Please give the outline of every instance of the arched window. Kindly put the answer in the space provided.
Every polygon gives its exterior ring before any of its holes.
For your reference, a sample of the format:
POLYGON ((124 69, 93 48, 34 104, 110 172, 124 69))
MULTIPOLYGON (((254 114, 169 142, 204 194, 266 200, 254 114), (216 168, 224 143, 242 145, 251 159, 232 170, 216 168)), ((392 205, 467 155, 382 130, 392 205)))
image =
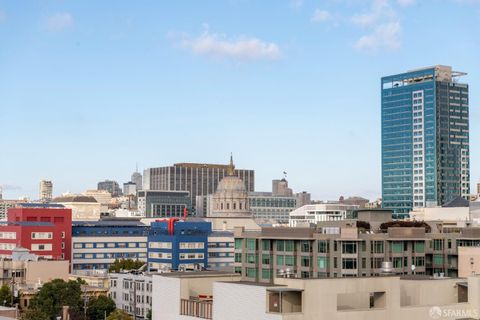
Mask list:
POLYGON ((234 201, 233 206, 233 210, 236 210, 236 203, 234 201))
POLYGON ((239 209, 242 210, 242 202, 240 202, 239 205, 239 209))
POLYGON ((221 210, 223 210, 223 203, 221 203, 221 210))
POLYGON ((226 209, 229 210, 230 210, 230 207, 228 202, 226 205, 226 209))

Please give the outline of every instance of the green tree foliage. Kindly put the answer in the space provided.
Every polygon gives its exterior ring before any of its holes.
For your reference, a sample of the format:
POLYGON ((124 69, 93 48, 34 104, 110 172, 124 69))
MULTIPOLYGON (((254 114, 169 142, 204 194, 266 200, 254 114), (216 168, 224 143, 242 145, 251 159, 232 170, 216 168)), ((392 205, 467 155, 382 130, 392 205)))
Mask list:
POLYGON ((21 319, 24 320, 50 320, 50 319, 47 314, 37 309, 30 309, 30 308, 22 315, 21 319))
POLYGON ((127 259, 116 259, 109 269, 109 272, 120 272, 120 270, 127 270, 138 269, 144 265, 145 263, 141 261, 137 260, 127 259))
POLYGON ((107 318, 107 320, 132 320, 132 317, 122 310, 118 309, 117 309, 111 313, 107 318))
POLYGON ((148 309, 147 314, 146 316, 147 320, 152 320, 152 310, 150 309, 148 309))
POLYGON ((70 313, 77 314, 81 312, 83 304, 81 286, 80 282, 71 280, 67 282, 61 279, 57 279, 44 284, 37 294, 31 299, 28 311, 33 314, 44 314, 50 319, 55 319, 56 316, 61 315, 63 305, 64 306, 69 306, 70 313))
POLYGON ((105 315, 108 316, 116 309, 115 303, 110 297, 101 295, 102 296, 90 298, 87 307, 87 315, 89 320, 103 320, 105 317, 105 315))
POLYGON ((11 307, 12 305, 12 295, 10 287, 6 284, 5 284, 0 287, 0 304, 3 306, 11 307))

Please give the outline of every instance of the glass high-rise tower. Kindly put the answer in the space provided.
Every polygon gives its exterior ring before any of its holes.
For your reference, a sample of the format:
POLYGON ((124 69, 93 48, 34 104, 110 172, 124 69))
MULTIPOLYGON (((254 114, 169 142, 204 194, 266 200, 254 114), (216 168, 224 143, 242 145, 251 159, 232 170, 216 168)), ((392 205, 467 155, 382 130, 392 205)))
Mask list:
POLYGON ((383 77, 381 81, 382 139, 382 206, 393 210, 398 214, 406 214, 413 208, 442 205, 460 196, 468 198, 470 185, 469 158, 469 107, 468 84, 458 83, 458 78, 466 73, 452 71, 451 67, 438 65, 391 76, 383 77))

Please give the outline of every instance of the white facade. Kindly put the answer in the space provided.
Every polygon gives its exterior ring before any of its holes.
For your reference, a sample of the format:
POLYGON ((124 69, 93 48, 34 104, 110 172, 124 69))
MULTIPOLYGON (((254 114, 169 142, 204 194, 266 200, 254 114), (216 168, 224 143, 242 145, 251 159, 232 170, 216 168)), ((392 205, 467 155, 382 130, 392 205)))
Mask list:
POLYGON ((116 307, 137 318, 144 319, 147 317, 148 312, 152 307, 152 275, 145 273, 136 274, 130 273, 110 273, 109 276, 110 287, 109 292, 110 297, 114 300, 116 307))
POLYGON ((89 269, 108 269, 108 266, 114 263, 115 259, 131 259, 147 262, 147 236, 121 236, 115 237, 111 236, 107 237, 77 236, 72 236, 72 270, 89 269))
POLYGON ((40 181, 39 190, 39 199, 42 201, 48 201, 52 200, 52 196, 53 186, 52 181, 46 180, 42 180, 40 181))
POLYGON ((328 221, 337 221, 346 219, 348 215, 352 213, 354 210, 360 208, 356 205, 349 205, 333 203, 326 203, 320 204, 306 205, 295 210, 290 213, 289 222, 289 227, 295 227, 298 225, 302 225, 310 223, 315 224, 319 222, 328 221))
POLYGON ((208 269, 212 270, 233 271, 234 257, 234 238, 232 232, 214 232, 208 236, 208 269))

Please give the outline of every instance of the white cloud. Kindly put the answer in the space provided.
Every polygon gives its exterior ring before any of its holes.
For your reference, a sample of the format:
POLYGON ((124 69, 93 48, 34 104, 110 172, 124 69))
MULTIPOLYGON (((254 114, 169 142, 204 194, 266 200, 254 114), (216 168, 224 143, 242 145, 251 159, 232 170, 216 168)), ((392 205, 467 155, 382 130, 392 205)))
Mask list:
POLYGON ((71 14, 67 13, 59 13, 52 16, 48 17, 47 22, 47 26, 48 30, 53 31, 61 31, 73 26, 74 22, 74 20, 71 14))
POLYGON ((400 6, 405 7, 415 4, 415 0, 397 0, 397 2, 400 6))
POLYGON ((257 60, 273 60, 281 57, 281 51, 277 44, 270 42, 266 42, 254 37, 239 37, 231 40, 224 35, 210 33, 207 28, 202 34, 197 37, 191 37, 185 34, 179 38, 178 36, 170 35, 176 44, 183 48, 191 50, 194 54, 214 57, 225 58, 248 61, 257 60))
POLYGON ((353 23, 362 27, 368 27, 373 26, 381 20, 384 19, 388 19, 394 17, 395 13, 390 6, 388 0, 373 0, 370 9, 366 12, 354 15, 352 18, 353 23))
POLYGON ((399 49, 401 44, 399 38, 401 30, 400 23, 397 21, 377 25, 374 29, 372 33, 365 35, 358 39, 355 45, 356 48, 363 51, 375 51, 379 49, 388 49, 392 50, 399 49))
POLYGON ((331 19, 331 15, 329 11, 324 10, 316 9, 311 19, 311 21, 316 22, 323 22, 328 20, 331 19))

